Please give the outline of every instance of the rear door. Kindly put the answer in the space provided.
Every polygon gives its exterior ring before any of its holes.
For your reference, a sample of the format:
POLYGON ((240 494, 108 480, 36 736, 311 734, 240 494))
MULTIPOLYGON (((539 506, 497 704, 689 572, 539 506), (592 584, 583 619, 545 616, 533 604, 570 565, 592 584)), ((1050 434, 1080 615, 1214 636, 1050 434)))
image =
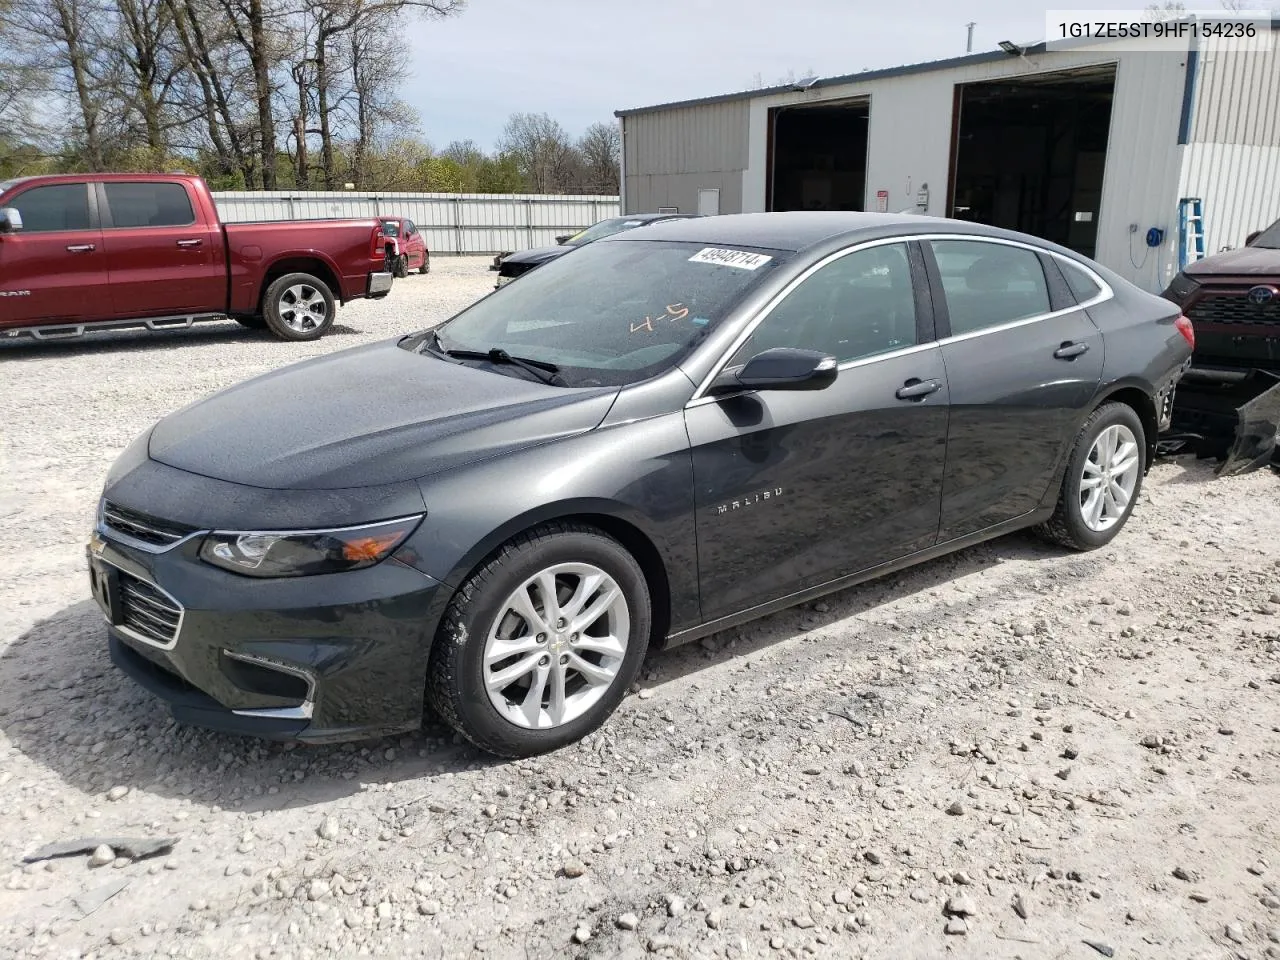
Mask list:
POLYGON ((98 184, 113 311, 116 318, 129 318, 221 313, 227 309, 227 275, 216 225, 199 222, 192 201, 184 184, 173 182, 116 181, 98 184))
POLYGON ((705 619, 714 619, 928 548, 935 543, 938 528, 947 424, 947 388, 940 350, 934 343, 922 257, 909 242, 897 241, 853 249, 831 259, 805 277, 773 307, 726 365, 738 365, 770 347, 818 349, 841 361, 836 382, 819 391, 773 391, 694 399, 685 411, 694 464, 700 589, 705 619))
POLYGON ((1061 278, 1033 247, 995 240, 936 238, 924 243, 938 302, 938 329, 950 392, 950 416, 939 540, 943 543, 1031 512, 1047 493, 1058 463, 1074 437, 1075 426, 1096 393, 1103 366, 1103 338, 1097 327, 1066 292, 1061 278))
POLYGON ((8 198, 4 205, 18 209, 24 221, 21 232, 0 235, 0 328, 44 324, 76 323, 109 318, 106 262, 88 183, 34 185, 8 198))

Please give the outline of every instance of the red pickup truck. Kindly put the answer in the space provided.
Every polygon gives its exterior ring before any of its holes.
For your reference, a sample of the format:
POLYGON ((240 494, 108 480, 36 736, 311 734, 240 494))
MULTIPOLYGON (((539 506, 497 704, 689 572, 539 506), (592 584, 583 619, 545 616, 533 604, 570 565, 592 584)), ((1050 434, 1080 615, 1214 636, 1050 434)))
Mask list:
POLYGON ((230 318, 248 327, 265 327, 282 340, 316 340, 333 325, 337 302, 386 296, 393 276, 386 272, 381 223, 375 219, 221 224, 212 196, 202 178, 187 175, 89 174, 40 176, 0 182, 0 338, 28 336, 43 340, 77 337, 92 329, 138 327, 159 330, 230 318))

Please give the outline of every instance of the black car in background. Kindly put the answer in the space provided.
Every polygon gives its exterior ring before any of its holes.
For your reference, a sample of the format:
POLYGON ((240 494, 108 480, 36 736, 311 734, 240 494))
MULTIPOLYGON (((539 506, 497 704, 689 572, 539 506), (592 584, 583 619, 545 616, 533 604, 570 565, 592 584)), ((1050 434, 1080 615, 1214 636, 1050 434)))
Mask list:
POLYGON ((314 741, 354 739, 416 728, 426 701, 476 745, 505 756, 529 755, 575 741, 604 722, 636 678, 647 649, 684 643, 811 598, 1027 526, 1074 550, 1106 545, 1130 517, 1194 337, 1178 308, 1066 249, 1016 233, 931 217, 799 212, 687 219, 619 233, 485 297, 435 329, 286 366, 170 414, 124 451, 109 473, 88 554, 94 593, 107 618, 114 662, 170 703, 178 719, 232 731, 314 741))
POLYGON ((495 289, 539 266, 587 244, 632 229, 670 220, 694 218, 695 214, 640 214, 632 216, 612 218, 601 221, 574 235, 560 238, 557 246, 538 248, 502 255, 497 260, 498 277, 495 285, 495 289))

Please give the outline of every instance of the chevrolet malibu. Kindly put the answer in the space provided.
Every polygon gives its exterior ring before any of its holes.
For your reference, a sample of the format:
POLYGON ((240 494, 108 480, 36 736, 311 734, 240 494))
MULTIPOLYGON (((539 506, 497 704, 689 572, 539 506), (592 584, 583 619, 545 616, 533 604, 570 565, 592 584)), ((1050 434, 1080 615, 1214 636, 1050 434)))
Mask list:
POLYGON ((505 757, 535 754, 575 741, 604 722, 634 682, 647 650, 671 646, 1020 528, 1035 527, 1066 548, 1094 549, 1116 537, 1133 510, 1194 336, 1178 309, 1069 250, 1019 234, 941 219, 869 214, 779 213, 678 220, 606 238, 478 301, 436 329, 287 366, 174 412, 130 445, 109 473, 89 549, 92 590, 107 618, 110 652, 120 669, 169 702, 177 719, 231 732, 307 741, 358 739, 417 728, 428 705, 479 747, 505 757))

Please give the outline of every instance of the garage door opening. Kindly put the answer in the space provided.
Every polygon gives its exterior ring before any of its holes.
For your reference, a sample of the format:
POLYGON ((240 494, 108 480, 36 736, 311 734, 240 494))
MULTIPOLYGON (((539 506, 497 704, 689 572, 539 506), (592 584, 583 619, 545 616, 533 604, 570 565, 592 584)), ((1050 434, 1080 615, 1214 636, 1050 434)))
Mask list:
POLYGON ((864 210, 868 140, 867 135, 870 104, 867 98, 835 104, 775 108, 770 114, 771 144, 768 211, 807 210, 864 210))
POLYGON ((957 86, 953 150, 952 217, 1017 230, 1057 242, 1087 256, 1094 257, 1115 80, 1115 64, 957 86))

